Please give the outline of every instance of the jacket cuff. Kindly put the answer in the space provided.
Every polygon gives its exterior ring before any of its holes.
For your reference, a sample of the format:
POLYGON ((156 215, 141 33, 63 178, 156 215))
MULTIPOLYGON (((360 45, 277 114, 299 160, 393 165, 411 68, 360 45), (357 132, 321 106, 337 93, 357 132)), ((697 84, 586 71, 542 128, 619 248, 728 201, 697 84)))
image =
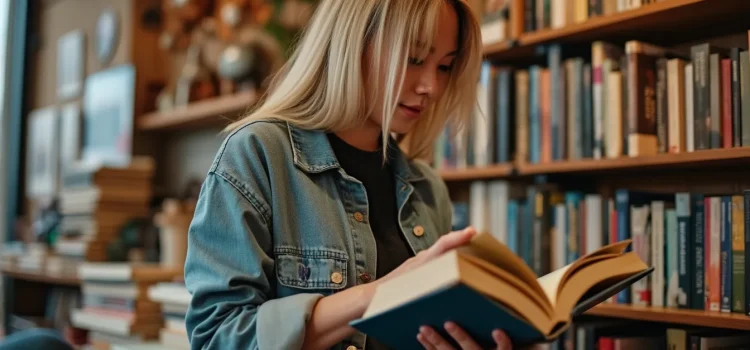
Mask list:
POLYGON ((301 293, 281 298, 268 300, 260 305, 256 319, 258 343, 260 349, 301 349, 304 343, 305 333, 307 322, 310 318, 314 307, 318 301, 324 296, 320 294, 309 294, 301 293))

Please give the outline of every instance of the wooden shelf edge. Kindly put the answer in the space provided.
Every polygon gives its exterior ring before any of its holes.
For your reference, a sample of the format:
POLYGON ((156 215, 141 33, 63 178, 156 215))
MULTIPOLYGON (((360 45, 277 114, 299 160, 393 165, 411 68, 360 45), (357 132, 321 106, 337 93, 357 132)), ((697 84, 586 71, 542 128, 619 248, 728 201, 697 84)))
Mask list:
POLYGON ((0 273, 6 276, 22 280, 28 281, 45 283, 57 285, 79 286, 81 284, 81 280, 76 275, 51 273, 44 271, 26 270, 10 266, 2 266, 0 269, 0 273))
POLYGON ((519 175, 533 175, 563 173, 593 173, 607 171, 630 169, 678 167, 686 167, 692 165, 706 164, 720 162, 743 160, 750 161, 750 147, 734 147, 736 148, 701 150, 690 152, 662 154, 634 157, 625 156, 613 159, 587 159, 535 164, 519 164, 518 169, 519 175))
POLYGON ((439 171, 441 178, 445 181, 455 182, 472 180, 505 178, 513 175, 515 167, 511 164, 494 164, 486 167, 473 167, 457 169, 443 169, 439 171))
POLYGON ((224 117, 230 114, 234 114, 244 112, 250 108, 257 102, 259 94, 257 91, 247 91, 227 96, 221 96, 214 98, 198 101, 184 106, 176 107, 172 110, 167 112, 154 112, 140 116, 137 120, 137 127, 141 130, 159 130, 176 129, 200 124, 203 125, 212 123, 216 124, 224 117))
POLYGON ((626 319, 666 323, 741 330, 746 330, 750 331, 750 316, 734 313, 726 313, 683 309, 628 305, 608 304, 601 304, 584 313, 585 315, 626 319))

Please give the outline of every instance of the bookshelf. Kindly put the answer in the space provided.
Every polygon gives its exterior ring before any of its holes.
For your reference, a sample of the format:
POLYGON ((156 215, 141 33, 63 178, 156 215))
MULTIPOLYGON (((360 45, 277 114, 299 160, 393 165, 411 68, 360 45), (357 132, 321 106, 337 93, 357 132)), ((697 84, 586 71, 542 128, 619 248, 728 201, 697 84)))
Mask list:
POLYGON ((664 308, 656 308, 644 306, 619 305, 615 304, 602 304, 589 310, 584 314, 592 316, 608 317, 641 321, 646 321, 682 325, 750 331, 750 317, 742 315, 694 310, 687 310, 664 308))
MULTIPOLYGON (((749 1, 724 0, 674 0, 636 1, 634 7, 573 21, 567 11, 564 26, 543 23, 540 29, 528 29, 523 21, 554 18, 554 8, 524 13, 526 4, 543 4, 547 1, 510 0, 505 40, 484 46, 485 61, 479 87, 489 98, 478 102, 490 123, 472 127, 473 138, 440 140, 434 160, 454 202, 454 223, 483 227, 480 231, 504 232, 508 245, 540 275, 560 267, 602 245, 628 238, 634 239, 631 248, 652 266, 661 265, 663 279, 634 285, 626 293, 587 311, 584 315, 597 321, 607 320, 642 321, 664 329, 699 327, 713 331, 750 331, 749 255, 750 189, 750 94, 750 50, 749 1), (677 214, 678 202, 690 212, 677 214), (675 275, 681 283, 696 282, 675 288, 675 275), (514 13, 514 6, 520 6, 522 14, 514 13), (740 253, 746 262, 733 259, 740 253), (656 231, 655 221, 665 226, 656 231), (680 244, 688 244, 683 255, 680 244), (744 291, 734 292, 742 284, 744 291)), ((563 11, 591 10, 604 2, 624 6, 622 1, 596 0, 564 0, 563 11)), ((580 334, 574 332, 567 335, 579 340, 580 334)))
POLYGON ((219 126, 228 124, 231 120, 226 118, 233 117, 250 109, 258 99, 258 93, 255 91, 248 91, 231 95, 212 98, 191 103, 185 106, 177 107, 170 111, 164 112, 154 112, 140 116, 137 120, 137 125, 138 129, 148 131, 170 131, 192 129, 210 126, 219 126))

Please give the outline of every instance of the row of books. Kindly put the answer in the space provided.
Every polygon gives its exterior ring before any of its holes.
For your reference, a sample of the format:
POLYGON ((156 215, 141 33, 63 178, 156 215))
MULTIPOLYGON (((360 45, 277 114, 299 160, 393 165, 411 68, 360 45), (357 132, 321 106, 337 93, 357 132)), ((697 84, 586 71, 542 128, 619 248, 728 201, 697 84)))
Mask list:
POLYGON ((722 48, 710 43, 701 43, 679 51, 640 41, 627 41, 623 47, 603 41, 580 47, 553 44, 546 48, 547 65, 535 64, 526 68, 498 66, 485 62, 478 88, 479 94, 478 109, 472 126, 460 134, 446 127, 444 135, 437 141, 434 162, 438 168, 459 168, 507 162, 513 160, 529 163, 540 163, 587 158, 599 159, 687 152, 710 149, 750 146, 750 90, 750 57, 746 49, 739 47, 722 48))
POLYGON ((171 282, 180 275, 180 270, 149 264, 89 262, 79 264, 78 274, 82 282, 81 290, 82 298, 81 307, 74 310, 71 315, 72 326, 89 331, 88 343, 95 348, 109 348, 114 344, 137 344, 150 343, 160 338, 161 332, 164 325, 164 314, 161 304, 153 300, 149 295, 149 288, 158 283, 171 282))
POLYGON ((568 349, 578 349, 582 350, 595 349, 604 350, 627 349, 636 349, 640 350, 655 349, 686 350, 691 349, 745 349, 750 341, 750 336, 747 332, 735 330, 720 330, 702 327, 655 327, 650 324, 641 324, 630 322, 614 322, 610 324, 585 324, 575 327, 567 341, 568 349))
POLYGON ((557 29, 574 24, 584 22, 593 17, 604 16, 635 9, 664 0, 480 0, 480 5, 482 37, 484 44, 490 44, 504 41, 515 37, 523 32, 528 33, 548 29, 557 29), (514 31, 510 28, 517 28, 520 30, 514 31))
POLYGON ((155 173, 154 161, 148 157, 137 157, 126 167, 118 168, 94 165, 79 165, 71 168, 64 174, 62 188, 59 197, 59 210, 62 217, 59 226, 60 238, 52 244, 57 255, 80 261, 107 261, 108 244, 119 237, 121 229, 132 220, 150 217, 150 208, 153 192, 152 179, 155 173))
POLYGON ((750 244, 750 235, 746 235, 745 221, 750 218, 750 190, 739 193, 655 193, 618 189, 610 198, 597 193, 563 190, 552 184, 524 186, 501 180, 471 182, 468 202, 454 201, 454 228, 458 229, 471 225, 484 232, 491 232, 529 265, 538 276, 561 268, 607 244, 632 239, 632 251, 636 251, 643 261, 655 268, 653 273, 608 301, 614 303, 694 309, 750 315, 750 288, 745 271, 749 268, 750 258, 745 246, 750 244))
POLYGON ((584 22, 590 18, 636 9, 649 4, 659 2, 665 0, 523 0, 524 24, 524 32, 532 32, 545 29, 556 29, 564 27, 567 25, 584 22))

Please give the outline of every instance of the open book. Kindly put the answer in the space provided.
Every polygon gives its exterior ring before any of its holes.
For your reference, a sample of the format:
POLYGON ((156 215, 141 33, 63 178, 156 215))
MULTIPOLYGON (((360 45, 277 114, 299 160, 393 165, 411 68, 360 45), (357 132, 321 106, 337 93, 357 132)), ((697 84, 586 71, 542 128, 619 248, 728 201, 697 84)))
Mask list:
POLYGON ((468 245, 453 250, 422 266, 384 282, 378 288, 362 318, 351 322, 351 326, 394 348, 420 348, 416 338, 420 326, 429 325, 449 339, 443 328, 445 321, 454 321, 472 335, 477 342, 487 346, 495 345, 490 335, 493 329, 503 329, 516 345, 520 345, 553 340, 566 330, 574 317, 612 296, 652 271, 634 252, 625 252, 630 240, 614 243, 582 257, 573 263, 541 277, 537 277, 530 267, 507 247, 488 234, 477 234, 468 245))

